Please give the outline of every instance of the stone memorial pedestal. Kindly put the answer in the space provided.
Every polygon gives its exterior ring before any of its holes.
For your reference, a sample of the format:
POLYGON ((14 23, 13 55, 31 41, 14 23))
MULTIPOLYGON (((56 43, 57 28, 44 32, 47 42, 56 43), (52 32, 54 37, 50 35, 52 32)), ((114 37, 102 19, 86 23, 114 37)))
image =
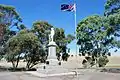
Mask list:
POLYGON ((52 42, 49 42, 48 47, 48 56, 47 61, 49 64, 47 65, 51 66, 55 66, 58 65, 58 62, 56 54, 56 49, 57 45, 54 41, 50 41, 52 42))
POLYGON ((62 65, 63 64, 59 65, 59 61, 57 59, 56 52, 56 48, 57 46, 55 42, 50 42, 48 45, 48 51, 49 55, 48 53, 48 59, 47 60, 48 64, 44 64, 41 69, 40 67, 39 69, 38 67, 37 72, 42 74, 46 75, 50 76, 48 75, 54 75, 52 76, 57 75, 62 75, 67 74, 65 75, 70 74, 75 74, 75 73, 71 71, 71 72, 67 69, 62 66, 62 65), (45 68, 45 69, 44 70, 44 68, 45 68))
POLYGON ((63 67, 65 66, 59 65, 59 61, 57 59, 56 53, 56 49, 57 45, 56 44, 53 40, 54 33, 54 29, 52 27, 51 29, 51 34, 49 36, 48 52, 47 64, 43 64, 42 67, 43 68, 38 68, 37 71, 40 75, 41 77, 41 75, 46 76, 50 76, 61 75, 74 74, 76 73, 74 72, 67 71, 69 70, 63 67))

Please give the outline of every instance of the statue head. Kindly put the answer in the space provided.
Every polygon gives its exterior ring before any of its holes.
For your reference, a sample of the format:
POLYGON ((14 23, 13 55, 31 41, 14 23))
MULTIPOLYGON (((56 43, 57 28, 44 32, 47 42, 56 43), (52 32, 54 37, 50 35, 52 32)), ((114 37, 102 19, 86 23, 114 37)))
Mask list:
POLYGON ((51 28, 51 30, 54 30, 54 28, 51 28))

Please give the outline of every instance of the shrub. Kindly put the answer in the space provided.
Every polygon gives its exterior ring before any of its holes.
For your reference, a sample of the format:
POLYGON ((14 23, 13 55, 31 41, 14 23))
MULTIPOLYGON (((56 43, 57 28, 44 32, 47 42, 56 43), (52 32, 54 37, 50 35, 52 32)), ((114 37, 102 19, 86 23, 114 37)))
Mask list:
POLYGON ((81 54, 78 55, 81 56, 81 54))
POLYGON ((84 68, 87 68, 87 60, 85 59, 83 59, 82 63, 84 68))
POLYGON ((104 67, 109 61, 107 57, 108 56, 101 56, 100 58, 99 56, 98 63, 99 67, 104 67))
POLYGON ((95 65, 95 61, 93 57, 85 57, 85 58, 82 63, 84 68, 89 68, 95 65))

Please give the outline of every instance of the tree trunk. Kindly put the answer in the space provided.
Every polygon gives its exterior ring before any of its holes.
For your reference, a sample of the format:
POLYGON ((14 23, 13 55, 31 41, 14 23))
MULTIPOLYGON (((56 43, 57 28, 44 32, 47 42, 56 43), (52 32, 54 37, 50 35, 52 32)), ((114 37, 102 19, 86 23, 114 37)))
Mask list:
POLYGON ((30 68, 30 69, 36 65, 37 64, 39 63, 35 63, 31 65, 30 68))
POLYGON ((16 68, 14 61, 10 61, 12 62, 13 69, 15 72, 16 68))
POLYGON ((20 58, 20 54, 19 54, 17 59, 16 68, 18 67, 19 60, 20 58))
POLYGON ((30 68, 31 63, 30 59, 27 63, 26 68, 28 71, 30 68))
POLYGON ((5 25, 4 24, 0 24, 0 43, 3 39, 4 33, 4 29, 5 25))

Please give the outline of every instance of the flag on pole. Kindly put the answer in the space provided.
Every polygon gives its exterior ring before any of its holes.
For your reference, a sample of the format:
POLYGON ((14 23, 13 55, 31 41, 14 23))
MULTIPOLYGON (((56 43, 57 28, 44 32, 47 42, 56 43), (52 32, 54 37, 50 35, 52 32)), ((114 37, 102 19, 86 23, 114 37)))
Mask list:
POLYGON ((76 11, 76 7, 74 3, 73 5, 70 4, 62 4, 61 6, 61 10, 64 11, 70 11, 68 12, 72 11, 76 11))

